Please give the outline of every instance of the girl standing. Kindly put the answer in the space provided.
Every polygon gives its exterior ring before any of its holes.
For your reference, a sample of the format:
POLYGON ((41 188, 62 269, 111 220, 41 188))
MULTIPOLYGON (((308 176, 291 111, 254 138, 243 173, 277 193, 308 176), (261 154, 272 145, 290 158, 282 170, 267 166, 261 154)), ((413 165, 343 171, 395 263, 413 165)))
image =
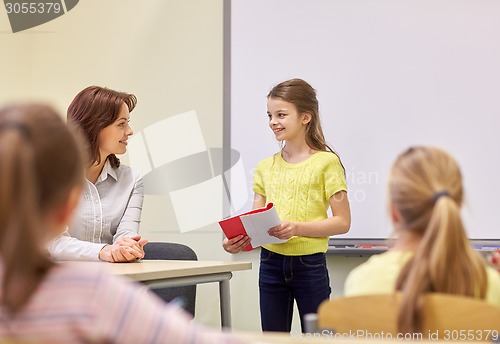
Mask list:
MULTIPOLYGON (((269 120, 269 126, 276 138, 282 145, 281 151, 258 163, 254 177, 254 208, 264 207, 269 202, 273 202, 282 221, 279 226, 269 229, 270 234, 281 239, 288 239, 286 243, 266 245, 261 248, 259 279, 261 321, 262 331, 273 331, 290 332, 293 312, 293 303, 297 302, 302 327, 304 331, 304 314, 315 313, 320 303, 329 298, 331 291, 325 254, 330 236, 348 232, 350 225, 350 213, 344 169, 338 155, 326 144, 320 123, 318 103, 315 90, 306 82, 300 79, 291 79, 275 86, 267 96, 267 113, 269 120), (328 217, 327 211, 330 207, 333 216, 328 217)), ((223 248, 230 253, 240 252, 251 240, 247 237, 237 237, 230 240, 224 239, 223 248)))

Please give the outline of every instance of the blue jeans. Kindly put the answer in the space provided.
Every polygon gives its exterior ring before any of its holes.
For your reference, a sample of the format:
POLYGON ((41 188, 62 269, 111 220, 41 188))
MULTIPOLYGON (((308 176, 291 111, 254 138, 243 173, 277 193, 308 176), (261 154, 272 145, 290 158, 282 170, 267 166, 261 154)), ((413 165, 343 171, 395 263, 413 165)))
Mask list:
POLYGON ((310 313, 316 313, 321 302, 329 298, 331 292, 325 254, 321 253, 301 256, 285 256, 262 248, 261 252, 259 277, 261 324, 263 331, 269 331, 290 332, 292 320, 294 301, 296 301, 301 321, 301 327, 304 332, 304 315, 310 313))

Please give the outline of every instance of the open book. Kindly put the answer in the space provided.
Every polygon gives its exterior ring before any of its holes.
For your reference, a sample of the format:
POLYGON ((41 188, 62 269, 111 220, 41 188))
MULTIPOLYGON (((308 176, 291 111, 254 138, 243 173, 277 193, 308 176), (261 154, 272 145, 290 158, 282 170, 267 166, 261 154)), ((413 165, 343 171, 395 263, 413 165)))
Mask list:
POLYGON ((239 235, 245 235, 251 238, 250 244, 244 248, 244 251, 249 251, 266 244, 282 243, 288 241, 286 240, 277 238, 268 234, 269 229, 279 225, 281 221, 272 202, 265 207, 257 209, 219 221, 220 226, 228 239, 231 239, 239 235))

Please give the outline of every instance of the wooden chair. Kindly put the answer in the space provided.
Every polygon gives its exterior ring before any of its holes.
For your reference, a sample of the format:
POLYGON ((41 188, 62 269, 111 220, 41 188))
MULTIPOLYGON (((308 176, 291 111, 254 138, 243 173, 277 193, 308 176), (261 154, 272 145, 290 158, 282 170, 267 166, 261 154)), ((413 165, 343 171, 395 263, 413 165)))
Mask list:
MULTIPOLYGON (((500 308, 480 300, 474 298, 435 293, 430 293, 424 296, 423 321, 423 329, 422 333, 423 339, 440 340, 491 341, 499 341, 500 323, 500 308)), ((317 329, 332 330, 338 333, 356 333, 369 339, 370 335, 379 336, 383 333, 396 339, 398 335, 397 326, 397 318, 400 297, 399 293, 389 295, 373 295, 339 298, 325 301, 319 307, 317 317, 317 329)))

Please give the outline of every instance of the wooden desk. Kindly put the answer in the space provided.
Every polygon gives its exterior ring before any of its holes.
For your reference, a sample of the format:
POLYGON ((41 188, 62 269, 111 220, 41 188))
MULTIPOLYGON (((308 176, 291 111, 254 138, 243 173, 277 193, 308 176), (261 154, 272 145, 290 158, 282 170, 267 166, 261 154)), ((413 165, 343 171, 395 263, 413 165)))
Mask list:
POLYGON ((204 283, 219 282, 221 321, 222 328, 231 328, 230 288, 229 281, 231 279, 233 271, 249 270, 253 267, 251 262, 228 261, 192 261, 170 260, 142 260, 132 263, 107 263, 114 274, 124 276, 132 280, 140 282, 152 288, 177 287, 204 283))

